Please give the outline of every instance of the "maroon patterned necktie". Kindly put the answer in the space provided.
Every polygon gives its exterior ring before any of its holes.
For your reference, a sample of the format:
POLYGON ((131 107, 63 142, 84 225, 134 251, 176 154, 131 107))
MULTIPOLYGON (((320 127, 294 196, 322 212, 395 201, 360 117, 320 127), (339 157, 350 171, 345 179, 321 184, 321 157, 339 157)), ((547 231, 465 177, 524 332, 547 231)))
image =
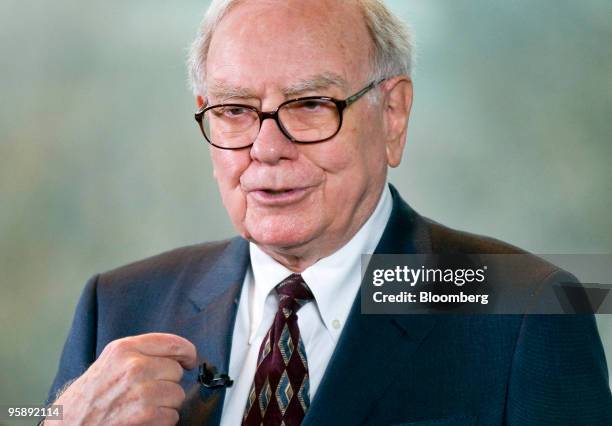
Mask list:
POLYGON ((310 404, 308 366, 303 342, 300 336, 297 320, 297 312, 301 306, 314 298, 300 274, 292 274, 275 287, 279 297, 279 307, 271 327, 264 338, 260 348, 254 380, 249 394, 242 425, 247 426, 289 426, 300 425, 310 404))

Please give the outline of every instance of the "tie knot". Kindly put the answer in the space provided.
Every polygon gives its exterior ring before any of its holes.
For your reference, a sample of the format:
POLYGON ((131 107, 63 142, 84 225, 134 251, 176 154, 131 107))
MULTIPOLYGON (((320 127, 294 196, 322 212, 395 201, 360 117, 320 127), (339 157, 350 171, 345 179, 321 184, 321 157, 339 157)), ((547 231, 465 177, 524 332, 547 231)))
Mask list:
POLYGON ((288 309, 295 312, 302 306, 314 298, 312 293, 300 274, 292 274, 279 283, 276 287, 276 291, 280 298, 279 302, 280 308, 288 309))

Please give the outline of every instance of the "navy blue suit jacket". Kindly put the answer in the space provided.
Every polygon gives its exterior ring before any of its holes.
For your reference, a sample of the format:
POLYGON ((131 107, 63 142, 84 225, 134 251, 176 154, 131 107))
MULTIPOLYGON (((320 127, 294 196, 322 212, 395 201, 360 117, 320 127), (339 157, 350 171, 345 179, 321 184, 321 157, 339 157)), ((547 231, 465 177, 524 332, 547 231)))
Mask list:
MULTIPOLYGON (((470 424, 553 425, 612 425, 612 400, 603 348, 592 315, 361 315, 358 296, 303 425, 466 425, 470 424)), ((96 359, 106 345, 114 339, 150 332, 166 332, 181 335, 195 344, 200 359, 215 365, 222 372, 228 369, 232 333, 241 286, 249 263, 248 243, 239 237, 230 240, 181 248, 93 277, 83 291, 49 396, 50 401, 65 383, 83 373, 96 359)), ((393 206, 391 217, 376 251, 380 253, 525 253, 496 240, 452 230, 420 216, 409 207, 392 186, 393 206)), ((219 423, 225 391, 199 392, 197 372, 193 370, 185 373, 181 383, 188 395, 181 412, 181 424, 215 425, 219 423)), ((534 257, 531 277, 543 281, 564 272, 534 257)))

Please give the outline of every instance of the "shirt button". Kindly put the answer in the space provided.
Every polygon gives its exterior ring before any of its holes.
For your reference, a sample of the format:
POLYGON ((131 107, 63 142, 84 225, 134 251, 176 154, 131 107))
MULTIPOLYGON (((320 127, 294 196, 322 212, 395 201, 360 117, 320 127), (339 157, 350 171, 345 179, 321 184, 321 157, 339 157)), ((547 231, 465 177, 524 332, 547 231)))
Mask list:
POLYGON ((332 327, 337 330, 338 329, 341 327, 341 324, 339 320, 338 319, 334 319, 332 322, 332 327))

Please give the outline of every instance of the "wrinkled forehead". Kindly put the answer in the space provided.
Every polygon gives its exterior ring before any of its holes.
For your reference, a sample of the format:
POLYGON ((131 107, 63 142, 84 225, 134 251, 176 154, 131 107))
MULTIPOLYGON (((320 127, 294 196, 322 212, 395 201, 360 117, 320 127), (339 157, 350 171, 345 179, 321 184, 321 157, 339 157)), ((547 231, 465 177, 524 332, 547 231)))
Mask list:
POLYGON ((324 0, 290 1, 249 1, 238 4, 219 23, 212 37, 207 59, 207 86, 224 84, 231 87, 245 87, 254 90, 264 90, 273 85, 284 88, 297 85, 316 76, 333 76, 330 80, 341 81, 352 87, 361 85, 370 71, 369 62, 371 43, 366 25, 358 7, 351 1, 324 0))

